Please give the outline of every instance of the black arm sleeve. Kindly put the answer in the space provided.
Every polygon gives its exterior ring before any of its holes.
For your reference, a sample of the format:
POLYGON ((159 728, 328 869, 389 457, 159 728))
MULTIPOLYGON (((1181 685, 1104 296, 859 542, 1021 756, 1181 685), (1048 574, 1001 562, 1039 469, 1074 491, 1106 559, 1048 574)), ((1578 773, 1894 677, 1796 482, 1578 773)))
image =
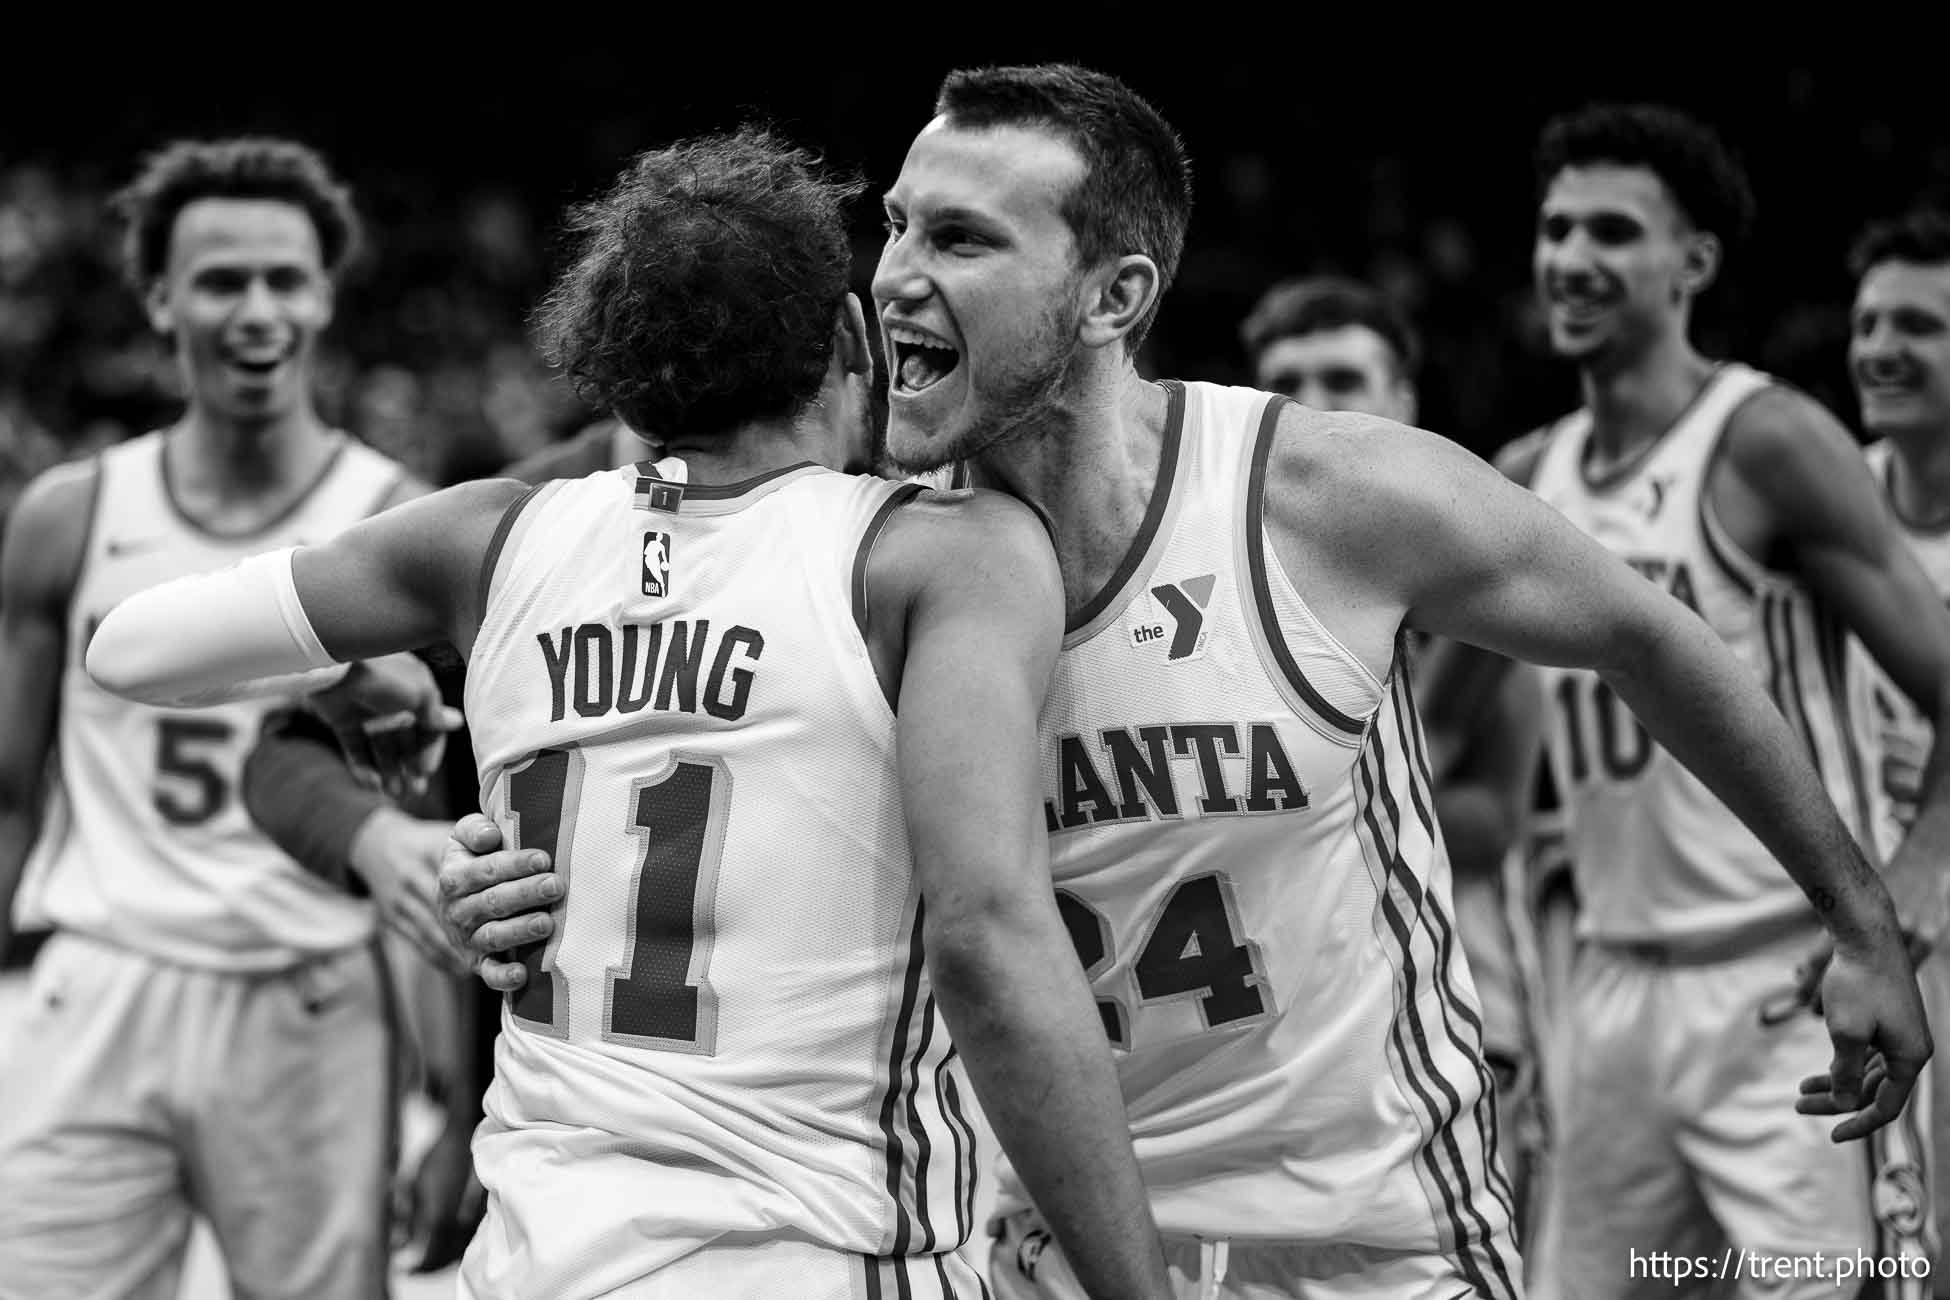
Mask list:
POLYGON ((350 845, 368 816, 390 802, 382 792, 360 785, 343 758, 336 737, 323 721, 300 709, 271 715, 244 767, 241 790, 248 814, 269 839, 311 873, 353 893, 363 894, 363 886, 348 869, 350 845))

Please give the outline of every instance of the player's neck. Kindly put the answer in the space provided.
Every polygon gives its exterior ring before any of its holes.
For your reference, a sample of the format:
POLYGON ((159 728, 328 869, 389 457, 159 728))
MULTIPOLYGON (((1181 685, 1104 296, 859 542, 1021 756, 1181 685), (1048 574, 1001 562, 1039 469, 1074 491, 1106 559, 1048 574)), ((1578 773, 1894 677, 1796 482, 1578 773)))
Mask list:
POLYGON ((1655 342, 1647 351, 1621 365, 1589 364, 1581 369, 1581 390, 1592 421, 1592 438, 1596 459, 1603 465, 1627 460, 1666 433, 1693 403, 1717 367, 1694 350, 1681 332, 1655 342))
POLYGON ((1009 492, 1037 510, 1051 530, 1065 588, 1066 613, 1073 614, 1093 601, 1115 575, 1138 538, 1156 489, 1170 403, 1163 387, 1142 378, 1128 361, 1122 361, 1094 383, 1086 382, 1064 395, 1038 422, 1035 431, 990 448, 976 458, 977 482, 1009 492))
POLYGON ((1893 450, 1892 465, 1887 486, 1896 514, 1904 521, 1921 526, 1935 528, 1950 524, 1950 429, 1916 429, 1890 435, 1889 441, 1893 450))
POLYGON ((692 438, 681 436, 666 444, 665 454, 683 459, 690 482, 722 486, 741 483, 809 462, 833 466, 832 452, 791 419, 755 422, 741 427, 728 435, 715 438, 692 438))
POLYGON ((257 514, 275 513, 314 482, 337 447, 337 439, 307 403, 276 419, 246 422, 229 418, 194 404, 170 433, 164 452, 170 489, 178 504, 195 518, 223 532, 251 526, 257 514))

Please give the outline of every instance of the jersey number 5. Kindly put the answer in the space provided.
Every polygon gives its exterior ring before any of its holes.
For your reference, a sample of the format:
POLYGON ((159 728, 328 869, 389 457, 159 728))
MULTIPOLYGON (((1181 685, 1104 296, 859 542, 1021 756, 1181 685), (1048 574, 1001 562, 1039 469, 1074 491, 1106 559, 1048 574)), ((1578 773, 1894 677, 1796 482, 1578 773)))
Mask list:
MULTIPOLYGON (((720 760, 680 754, 671 769, 656 778, 635 781, 629 792, 626 827, 639 846, 629 892, 629 942, 620 964, 609 968, 604 979, 603 1040, 631 1046, 708 1055, 715 1051, 716 1002, 708 981, 712 904, 724 835, 724 808, 730 796, 730 776, 720 760)), ((571 845, 584 763, 580 749, 544 749, 506 773, 507 802, 514 823, 511 846, 548 851, 566 894, 571 884, 571 845)), ((569 986, 555 975, 555 958, 564 937, 563 903, 551 938, 519 950, 528 982, 509 996, 513 1020, 530 1030, 561 1038, 569 1036, 569 986)))

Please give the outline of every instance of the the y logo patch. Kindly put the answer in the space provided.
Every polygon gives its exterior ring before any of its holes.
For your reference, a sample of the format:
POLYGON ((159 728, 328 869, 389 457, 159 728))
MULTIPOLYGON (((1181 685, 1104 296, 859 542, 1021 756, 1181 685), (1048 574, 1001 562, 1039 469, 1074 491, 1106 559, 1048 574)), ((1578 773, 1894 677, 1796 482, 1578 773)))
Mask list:
POLYGON ((1142 610, 1130 629, 1132 644, 1139 648, 1158 643, 1165 643, 1167 662, 1180 662, 1200 657, 1205 647, 1204 613, 1215 585, 1215 575, 1208 574, 1182 580, 1174 584, 1160 584, 1149 589, 1149 610, 1142 610))

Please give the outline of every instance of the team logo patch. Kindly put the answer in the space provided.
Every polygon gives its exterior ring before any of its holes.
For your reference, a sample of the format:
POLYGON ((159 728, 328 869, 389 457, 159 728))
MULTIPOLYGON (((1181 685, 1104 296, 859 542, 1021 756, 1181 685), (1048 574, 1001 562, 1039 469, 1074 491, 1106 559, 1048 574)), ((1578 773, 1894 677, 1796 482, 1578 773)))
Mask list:
POLYGON ((669 534, 657 531, 645 531, 642 545, 642 591, 645 596, 666 598, 670 593, 670 573, 671 539, 669 534))
POLYGON ((1215 585, 1215 575, 1207 574, 1151 587, 1146 602, 1138 602, 1137 617, 1129 629, 1132 644, 1139 649, 1160 645, 1164 646, 1166 662, 1181 662, 1201 657, 1205 648, 1205 612, 1215 585))

